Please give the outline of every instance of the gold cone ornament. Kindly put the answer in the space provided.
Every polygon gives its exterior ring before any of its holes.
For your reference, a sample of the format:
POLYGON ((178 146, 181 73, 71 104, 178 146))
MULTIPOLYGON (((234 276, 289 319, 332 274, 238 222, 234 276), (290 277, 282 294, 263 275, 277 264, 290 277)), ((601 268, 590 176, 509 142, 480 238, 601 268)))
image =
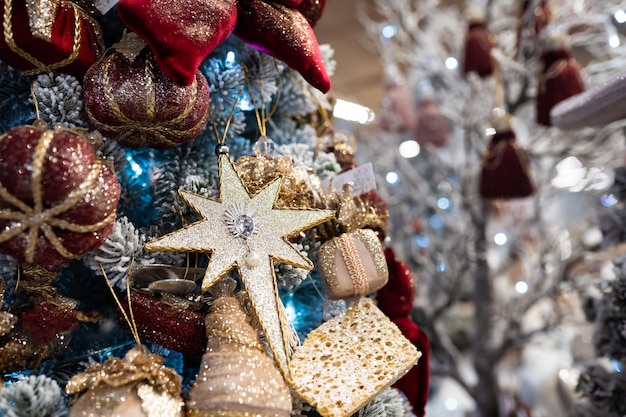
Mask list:
POLYGON ((143 347, 139 346, 129 350, 124 359, 111 358, 102 363, 91 363, 86 371, 71 378, 66 387, 68 395, 82 393, 71 409, 67 417, 183 417, 183 402, 180 397, 181 387, 181 378, 174 370, 163 366, 163 358, 159 355, 147 353, 143 347))
POLYGON ((291 410, 291 399, 289 390, 276 366, 261 344, 258 335, 238 298, 233 295, 235 284, 233 280, 227 278, 227 282, 218 284, 220 293, 212 304, 211 309, 206 318, 206 324, 208 343, 195 384, 190 393, 187 409, 187 417, 211 417, 215 416, 230 417, 250 416, 261 417, 289 417, 291 410))

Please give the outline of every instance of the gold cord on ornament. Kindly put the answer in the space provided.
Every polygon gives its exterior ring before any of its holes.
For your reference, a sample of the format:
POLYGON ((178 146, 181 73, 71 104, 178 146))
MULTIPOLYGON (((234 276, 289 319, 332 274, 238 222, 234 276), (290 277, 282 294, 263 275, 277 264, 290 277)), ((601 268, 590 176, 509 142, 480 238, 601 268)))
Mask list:
MULTIPOLYGON (((142 346, 139 335, 137 326, 134 317, 133 310, 131 305, 130 292, 130 274, 128 271, 126 278, 127 301, 131 317, 130 320, 120 301, 111 285, 109 281, 106 273, 101 263, 99 265, 104 277, 108 287, 120 311, 124 317, 135 340, 137 346, 142 346)), ((131 263, 128 269, 130 272, 134 263, 134 255, 131 259, 131 263)))
POLYGON ((263 98, 263 81, 260 80, 261 87, 260 96, 260 105, 257 104, 253 91, 251 83, 248 76, 248 69, 244 64, 244 76, 249 95, 252 102, 259 132, 261 138, 267 137, 267 131, 266 124, 276 112, 282 91, 283 87, 282 78, 280 74, 276 60, 274 60, 274 67, 277 74, 278 82, 278 89, 275 101, 273 106, 268 115, 265 114, 265 104, 263 98))
POLYGON ((220 137, 217 125, 213 116, 210 106, 209 105, 208 112, 208 116, 211 122, 218 145, 224 145, 229 128, 234 116, 235 111, 240 99, 244 86, 242 85, 239 90, 232 108, 230 112, 229 116, 226 122, 224 130, 223 135, 220 137))

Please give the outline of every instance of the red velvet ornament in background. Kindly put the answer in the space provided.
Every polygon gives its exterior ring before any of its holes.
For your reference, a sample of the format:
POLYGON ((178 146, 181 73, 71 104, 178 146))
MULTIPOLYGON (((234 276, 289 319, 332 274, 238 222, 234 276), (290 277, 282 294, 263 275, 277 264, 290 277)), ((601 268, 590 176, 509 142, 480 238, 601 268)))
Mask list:
POLYGON ((0 38, 0 60, 27 75, 55 71, 63 72, 81 78, 104 51, 104 44, 99 24, 70 1, 32 2, 21 0, 3 0, 0 4, 4 13, 0 15, 3 26, 3 34, 0 38), (33 8, 44 29, 40 29, 31 27, 28 8, 33 8), (50 31, 44 30, 49 23, 50 31), (3 18, 10 15, 10 19, 3 18))
POLYGON ((186 87, 177 86, 157 66, 148 48, 140 48, 146 45, 133 34, 129 34, 120 43, 115 45, 97 63, 93 65, 85 76, 83 88, 85 109, 91 125, 104 135, 126 146, 135 147, 151 147, 157 149, 170 148, 191 141, 204 129, 208 115, 209 97, 208 83, 203 75, 198 71, 192 84, 186 87))
MULTIPOLYGON (((166 348, 188 355, 200 358, 205 352, 207 340, 204 315, 169 305, 160 299, 148 294, 131 289, 131 304, 139 336, 166 348)), ((124 328, 128 328, 128 324, 121 316, 117 322, 124 328)), ((123 297, 122 304, 127 313, 129 312, 126 297, 123 297)))
POLYGON ((584 91, 585 87, 580 68, 572 54, 568 38, 563 34, 554 34, 549 38, 542 54, 541 59, 543 66, 539 76, 539 83, 536 104, 536 122, 543 125, 548 126, 552 125, 550 113, 553 107, 562 101, 584 91))
POLYGON ((150 47, 162 71, 179 86, 187 86, 192 84, 196 77, 196 73, 202 61, 221 43, 230 35, 235 26, 237 18, 236 0, 120 0, 117 6, 117 13, 124 24, 143 39, 150 47))
POLYGON ((267 2, 260 0, 238 0, 238 19, 234 34, 251 46, 284 62, 290 67, 300 73, 306 81, 316 88, 325 93, 330 90, 331 84, 316 37, 310 24, 302 13, 275 2, 267 2))
POLYGON ((317 23, 323 14, 326 4, 327 0, 303 0, 296 8, 307 20, 313 28, 317 23))
POLYGON ((471 72, 475 72, 482 77, 486 77, 492 74, 493 70, 491 51, 495 44, 495 36, 488 30, 484 15, 481 13, 475 13, 469 20, 468 31, 465 38, 462 63, 462 73, 466 75, 471 72))
POLYGON ((50 301, 45 300, 23 310, 20 315, 20 329, 26 331, 36 347, 53 341, 59 335, 70 332, 82 321, 95 321, 99 316, 97 312, 81 312, 77 310, 61 306, 50 301))
POLYGON ((421 98, 418 102, 416 112, 417 114, 415 126, 413 130, 413 138, 422 146, 427 144, 431 144, 437 147, 442 147, 448 144, 449 136, 449 131, 448 122, 441 113, 437 102, 432 96, 426 95, 421 98))
POLYGON ((384 91, 381 103, 380 115, 381 115, 379 123, 380 128, 386 131, 401 131, 414 130, 416 123, 416 111, 412 96, 405 80, 400 77, 396 77, 386 81, 383 87, 384 91))
POLYGON ((485 199, 496 199, 501 198, 506 199, 527 197, 535 193, 530 177, 530 169, 526 153, 518 144, 508 115, 504 115, 495 119, 494 127, 496 131, 484 155, 479 187, 479 195, 485 199))
POLYGON ((50 130, 32 126, 22 126, 13 129, 0 137, 0 251, 14 257, 21 263, 37 265, 50 270, 97 248, 105 241, 113 226, 120 193, 120 186, 114 173, 104 161, 98 158, 87 140, 72 131, 60 129, 50 130))
POLYGON ((396 324, 406 338, 410 340, 417 349, 422 352, 422 356, 417 364, 393 386, 405 394, 412 407, 414 414, 418 417, 423 417, 425 413, 425 408, 428 398, 430 371, 429 366, 430 346, 428 336, 419 326, 412 321, 411 314, 416 289, 412 274, 408 266, 396 258, 392 248, 386 248, 385 252, 389 273, 389 281, 383 288, 378 291, 376 298, 378 307, 396 324))

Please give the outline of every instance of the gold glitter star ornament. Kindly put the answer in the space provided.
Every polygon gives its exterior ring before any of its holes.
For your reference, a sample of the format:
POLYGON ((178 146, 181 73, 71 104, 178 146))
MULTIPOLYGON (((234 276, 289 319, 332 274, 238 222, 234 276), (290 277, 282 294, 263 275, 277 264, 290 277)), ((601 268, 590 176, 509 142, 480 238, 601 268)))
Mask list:
POLYGON ((289 357, 296 338, 287 320, 284 308, 279 298, 273 266, 274 261, 310 270, 314 265, 285 239, 328 220, 335 214, 329 210, 299 209, 279 209, 274 206, 282 179, 275 180, 254 195, 249 194, 228 155, 223 153, 219 157, 220 189, 219 201, 181 190, 180 196, 204 219, 145 244, 145 249, 153 251, 193 251, 211 253, 211 258, 202 282, 202 290, 206 291, 234 268, 238 269, 244 288, 248 295, 275 360, 284 377, 289 379, 289 357))

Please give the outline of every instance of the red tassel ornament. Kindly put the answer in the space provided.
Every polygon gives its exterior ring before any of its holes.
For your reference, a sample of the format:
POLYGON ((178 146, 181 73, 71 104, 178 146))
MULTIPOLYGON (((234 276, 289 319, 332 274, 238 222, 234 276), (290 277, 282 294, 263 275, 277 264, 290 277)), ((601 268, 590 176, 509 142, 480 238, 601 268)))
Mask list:
POLYGON ((398 131, 413 130, 416 124, 415 107, 411 93, 405 80, 400 77, 396 77, 385 82, 383 98, 381 104, 381 116, 379 126, 386 131, 398 131))
POLYGON ((580 68, 572 54, 568 38, 563 34, 554 34, 548 41, 541 56, 543 67, 539 75, 539 84, 536 102, 536 122, 543 125, 548 126, 552 125, 550 113, 553 107, 562 101, 584 91, 585 87, 580 68))
POLYGON ((430 346, 428 336, 410 317, 416 290, 412 274, 407 265, 397 259, 391 248, 385 248, 385 255, 389 272, 389 282, 378 291, 376 298, 379 307, 401 331, 404 336, 422 353, 420 360, 407 374, 393 386, 405 394, 412 407, 414 414, 418 417, 423 417, 425 413, 425 408, 428 398, 430 373, 429 364, 430 346))
POLYGON ((481 77, 487 77, 493 73, 493 66, 491 56, 491 51, 495 44, 495 36, 488 30, 484 15, 481 13, 476 13, 470 18, 468 30, 465 39, 464 53, 462 63, 462 71, 465 76, 471 72, 475 72, 481 77))
POLYGON ((424 96, 418 101, 417 108, 417 115, 413 137, 422 146, 427 144, 431 144, 437 147, 442 147, 448 144, 449 136, 449 129, 447 121, 440 111, 437 101, 432 96, 424 96))
POLYGON ((479 193, 482 198, 487 199, 506 198, 504 199, 529 197, 535 191, 530 178, 530 171, 527 157, 525 152, 518 144, 508 115, 497 117, 494 125, 496 131, 484 155, 479 188, 479 193))

